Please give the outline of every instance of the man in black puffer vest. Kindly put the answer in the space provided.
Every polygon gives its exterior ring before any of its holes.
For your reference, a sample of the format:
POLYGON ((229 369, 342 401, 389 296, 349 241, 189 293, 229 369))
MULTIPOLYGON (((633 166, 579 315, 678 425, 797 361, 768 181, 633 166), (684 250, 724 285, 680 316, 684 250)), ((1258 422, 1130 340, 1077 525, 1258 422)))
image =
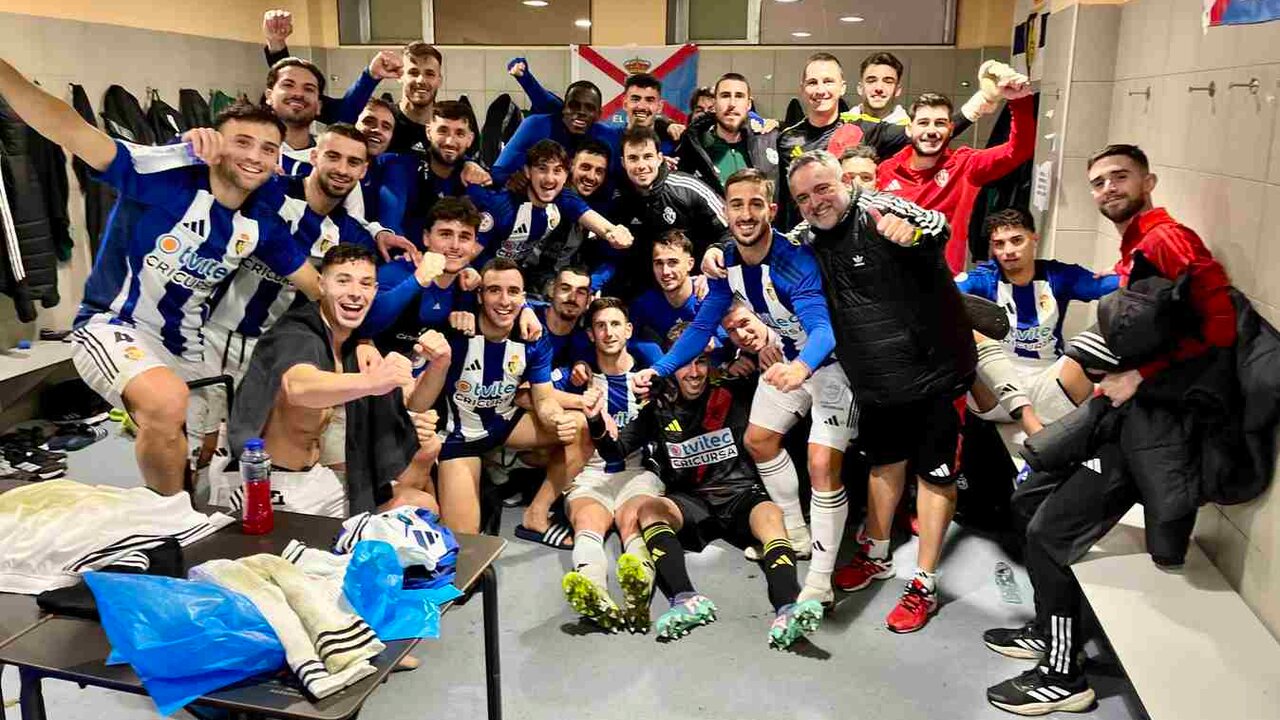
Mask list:
POLYGON ((854 591, 895 575, 888 540, 893 515, 904 489, 909 465, 918 478, 919 564, 900 601, 887 618, 888 629, 900 633, 920 630, 937 607, 936 572, 944 536, 955 510, 958 444, 964 396, 974 378, 976 355, 971 326, 943 254, 949 234, 944 216, 891 195, 860 192, 842 182, 839 162, 827 151, 815 150, 800 155, 790 164, 788 179, 791 193, 810 228, 807 239, 817 257, 837 342, 836 352, 860 403, 859 438, 871 466, 866 536, 852 563, 835 571, 833 581, 841 590, 854 591))

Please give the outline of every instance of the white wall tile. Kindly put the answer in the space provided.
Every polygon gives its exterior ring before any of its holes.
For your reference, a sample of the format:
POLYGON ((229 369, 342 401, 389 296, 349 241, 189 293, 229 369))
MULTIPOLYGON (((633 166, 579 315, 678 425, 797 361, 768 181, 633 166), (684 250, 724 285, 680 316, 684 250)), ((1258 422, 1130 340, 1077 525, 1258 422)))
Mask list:
MULTIPOLYGON (((1183 220, 1204 239, 1216 258, 1222 263, 1235 285, 1247 294, 1256 292, 1260 285, 1274 282, 1275 275, 1260 272, 1256 259, 1261 223, 1261 213, 1268 186, 1257 182, 1196 173, 1190 175, 1194 183, 1191 187, 1191 196, 1182 200, 1199 206, 1199 218, 1194 225, 1191 220, 1183 220)), ((1181 205, 1171 205, 1170 210, 1177 217, 1193 217, 1192 210, 1181 205)))
POLYGON ((1108 143, 1133 143, 1154 152, 1157 146, 1158 112, 1164 91, 1164 83, 1158 78, 1141 78, 1115 82, 1113 89, 1110 126, 1107 139, 1108 143))
POLYGON ((1057 190, 1057 201, 1054 226, 1057 232, 1065 230, 1092 230, 1096 225, 1096 207, 1093 202, 1085 173, 1076 169, 1079 158, 1065 158, 1057 190))
MULTIPOLYGON (((1193 113, 1201 113, 1195 117, 1198 128, 1204 128, 1206 123, 1203 119, 1212 104, 1205 93, 1189 93, 1188 86, 1206 84, 1208 80, 1203 74, 1183 74, 1151 79, 1156 110, 1144 120, 1150 123, 1151 143, 1145 149, 1153 163, 1188 167, 1189 144, 1193 122, 1193 113)), ((1196 134, 1196 141, 1200 139, 1201 132, 1196 134)))
POLYGON ((1070 83, 1069 90, 1070 94, 1063 146, 1065 156, 1085 157, 1106 144, 1110 123, 1112 98, 1114 86, 1113 82, 1077 82, 1070 83))
POLYGON ((1220 72, 1219 90, 1224 126, 1230 128, 1230 133, 1221 133, 1226 139, 1222 154, 1218 159, 1217 172, 1253 180, 1265 180, 1268 173, 1268 149, 1272 145, 1277 119, 1277 101, 1267 102, 1267 95, 1261 88, 1274 87, 1280 80, 1280 65, 1256 65, 1220 72), (1255 95, 1246 88, 1229 88, 1230 83, 1244 84, 1255 78, 1259 79, 1260 91, 1255 95))

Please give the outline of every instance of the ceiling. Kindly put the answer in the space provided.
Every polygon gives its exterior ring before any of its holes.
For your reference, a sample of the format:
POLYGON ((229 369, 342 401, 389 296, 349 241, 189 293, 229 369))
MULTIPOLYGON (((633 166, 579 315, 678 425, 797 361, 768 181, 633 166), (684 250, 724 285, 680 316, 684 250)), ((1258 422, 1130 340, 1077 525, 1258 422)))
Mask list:
POLYGON ((955 0, 798 0, 794 2, 780 2, 776 0, 761 0, 760 44, 877 44, 882 45, 949 44, 954 38, 955 0), (860 22, 842 22, 841 17, 860 17, 860 22), (808 32, 809 36, 797 37, 793 32, 808 32))

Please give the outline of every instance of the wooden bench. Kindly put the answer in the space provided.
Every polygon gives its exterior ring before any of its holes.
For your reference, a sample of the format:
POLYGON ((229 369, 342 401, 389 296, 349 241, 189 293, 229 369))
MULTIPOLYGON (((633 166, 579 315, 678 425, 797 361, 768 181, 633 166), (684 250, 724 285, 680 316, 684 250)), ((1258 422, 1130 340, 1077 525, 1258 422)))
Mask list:
POLYGON ((71 360, 74 344, 57 341, 33 341, 31 349, 11 349, 0 352, 0 429, 35 416, 35 399, 33 391, 49 380, 57 380, 75 375, 71 360))
POLYGON ((1152 720, 1261 720, 1280 717, 1280 645, 1195 542, 1191 543, 1184 567, 1177 571, 1160 570, 1147 555, 1141 506, 1137 506, 1073 568, 1085 596, 1152 720))

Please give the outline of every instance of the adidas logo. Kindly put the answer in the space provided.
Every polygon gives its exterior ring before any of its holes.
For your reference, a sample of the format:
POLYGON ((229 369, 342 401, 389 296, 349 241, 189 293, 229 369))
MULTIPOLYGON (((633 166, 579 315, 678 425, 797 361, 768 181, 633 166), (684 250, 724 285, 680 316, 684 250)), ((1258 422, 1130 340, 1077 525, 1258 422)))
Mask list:
POLYGON ((679 420, 674 419, 665 427, 665 431, 670 432, 682 432, 682 428, 678 421, 679 420))
POLYGON ((815 539, 812 542, 812 550, 815 552, 825 552, 826 550, 825 546, 819 540, 815 539))
POLYGON ((835 416, 831 416, 823 422, 824 425, 836 427, 840 427, 841 425, 839 421, 835 416))
POLYGON ((202 219, 196 220, 183 222, 182 226, 202 238, 206 237, 206 231, 207 225, 206 220, 202 219))
POLYGON ((475 359, 469 364, 464 368, 464 371, 482 371, 482 364, 479 359, 475 359))
POLYGON ((930 472, 929 475, 933 477, 942 478, 950 477, 951 471, 948 465, 944 463, 930 472))
POLYGON ((1102 470, 1100 458, 1094 458, 1081 463, 1084 467, 1098 474, 1102 474, 1102 470))
POLYGON ((772 562, 771 568, 776 568, 782 565, 787 565, 794 566, 792 559, 788 556, 783 556, 779 557, 773 564, 772 562))
POLYGON ((902 189, 900 183, 895 179, 890 182, 890 184, 883 189, 887 192, 897 191, 902 189))
POLYGON ((862 267, 865 265, 864 258, 861 254, 852 256, 852 261, 855 267, 862 267))
POLYGON ((439 310, 441 309, 441 305, 437 302, 433 305, 432 309, 435 310, 439 310))

